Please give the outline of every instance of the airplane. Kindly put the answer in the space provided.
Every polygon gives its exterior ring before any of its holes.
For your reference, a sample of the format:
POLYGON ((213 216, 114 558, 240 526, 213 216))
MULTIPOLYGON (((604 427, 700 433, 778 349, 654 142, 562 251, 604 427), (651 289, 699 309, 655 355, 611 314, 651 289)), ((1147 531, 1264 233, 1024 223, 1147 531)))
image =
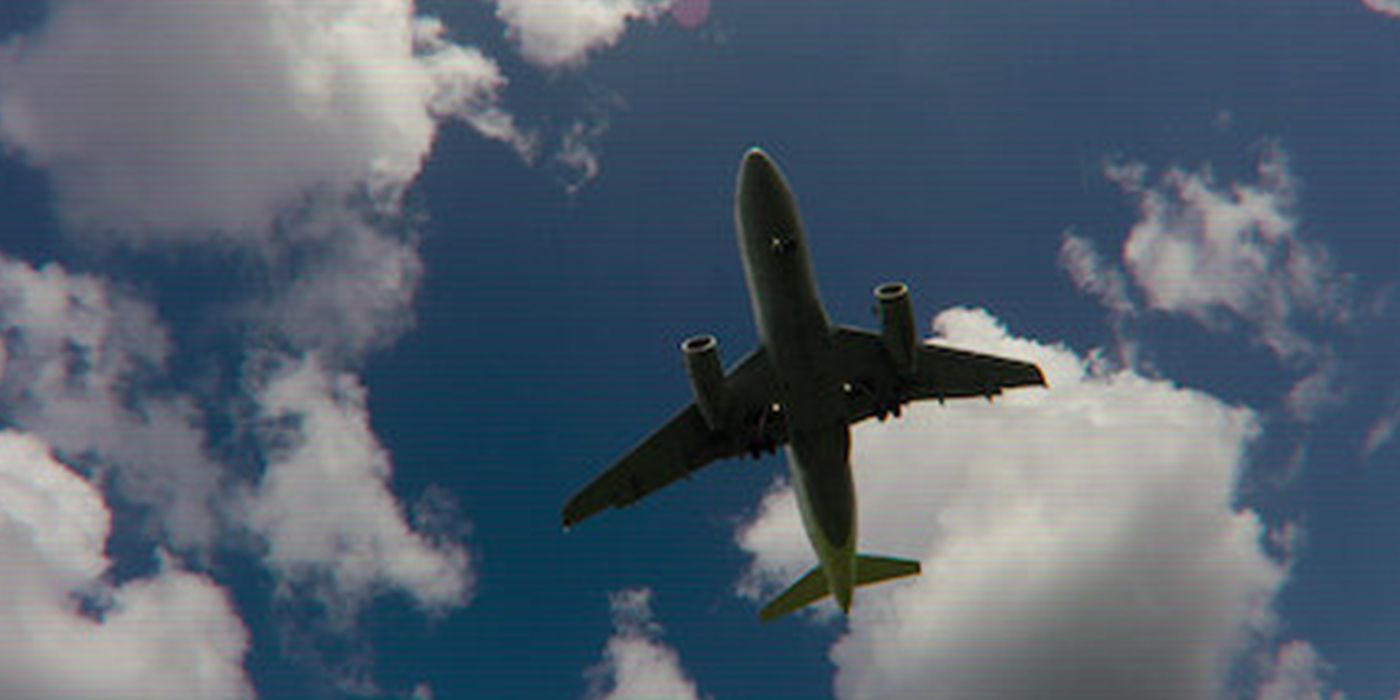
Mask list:
POLYGON ((752 148, 742 158, 735 195, 736 230, 760 346, 726 372, 722 370, 717 338, 702 334, 683 340, 680 348, 695 400, 573 496, 561 511, 565 530, 606 509, 623 507, 716 461, 747 454, 757 458, 784 446, 805 532, 820 563, 759 611, 766 623, 833 595, 843 613, 849 613, 854 588, 920 573, 918 561, 856 553, 857 513, 849 456, 850 425, 872 418, 898 417, 909 401, 984 397, 989 401, 1006 388, 1047 385, 1035 364, 922 342, 916 333, 908 287, 900 281, 881 284, 874 291, 881 318, 879 333, 831 323, 819 297, 803 228, 793 194, 776 164, 762 149, 752 148))

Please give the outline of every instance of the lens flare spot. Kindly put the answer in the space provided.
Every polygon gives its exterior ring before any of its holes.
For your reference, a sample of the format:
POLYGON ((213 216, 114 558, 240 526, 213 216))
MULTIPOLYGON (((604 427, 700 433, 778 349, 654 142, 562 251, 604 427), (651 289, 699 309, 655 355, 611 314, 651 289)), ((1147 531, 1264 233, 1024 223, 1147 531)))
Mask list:
POLYGON ((671 16, 677 24, 688 29, 695 29, 702 25, 708 17, 710 10, 711 0, 678 0, 671 8, 671 16))

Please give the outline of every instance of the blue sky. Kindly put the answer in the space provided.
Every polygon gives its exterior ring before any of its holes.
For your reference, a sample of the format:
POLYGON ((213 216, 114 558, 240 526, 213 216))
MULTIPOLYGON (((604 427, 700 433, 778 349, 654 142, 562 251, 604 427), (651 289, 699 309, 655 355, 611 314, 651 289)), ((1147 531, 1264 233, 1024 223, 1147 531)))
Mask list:
POLYGON ((22 698, 707 698, 1026 697, 1377 700, 1400 695, 1400 575, 1391 534, 1400 528, 1400 331, 1396 308, 1400 98, 1388 77, 1400 60, 1400 7, 1391 0, 1316 2, 742 2, 738 0, 329 0, 187 3, 164 0, 22 0, 0 7, 0 197, 7 215, 0 243, 0 557, 0 696, 22 698), (824 301, 835 320, 873 326, 871 289, 892 278, 909 282, 921 324, 946 343, 1038 361, 1053 385, 996 402, 915 408, 903 421, 854 429, 863 549, 923 560, 919 579, 863 590, 848 621, 821 612, 760 626, 756 608, 812 564, 778 459, 717 464, 690 481, 562 535, 558 509, 572 492, 690 398, 676 345, 688 334, 714 332, 728 361, 756 343, 732 229, 731 193, 739 157, 750 145, 763 145, 784 168, 801 203, 824 301))

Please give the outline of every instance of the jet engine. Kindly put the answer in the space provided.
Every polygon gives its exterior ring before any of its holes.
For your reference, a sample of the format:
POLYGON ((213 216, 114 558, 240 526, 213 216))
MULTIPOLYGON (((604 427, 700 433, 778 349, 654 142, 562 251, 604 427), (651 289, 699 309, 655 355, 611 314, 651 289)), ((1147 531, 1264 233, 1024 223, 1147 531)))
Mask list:
POLYGON ((917 343, 911 302, 907 285, 901 282, 888 282, 877 287, 874 291, 882 321, 882 338, 887 351, 899 370, 906 373, 912 372, 917 355, 916 348, 917 343))
POLYGON ((710 430, 717 430, 722 427, 724 416, 724 377, 718 350, 718 341, 714 335, 702 334, 684 340, 681 345, 684 360, 698 409, 710 430))

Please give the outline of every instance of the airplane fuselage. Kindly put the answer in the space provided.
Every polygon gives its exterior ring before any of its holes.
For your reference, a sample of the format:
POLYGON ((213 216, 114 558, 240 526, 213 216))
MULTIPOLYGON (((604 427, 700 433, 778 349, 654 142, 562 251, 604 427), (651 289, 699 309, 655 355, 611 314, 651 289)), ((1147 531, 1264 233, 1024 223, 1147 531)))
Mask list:
POLYGON ((832 328, 819 296, 800 218, 790 189, 770 159, 757 148, 747 153, 740 171, 735 204, 736 229, 757 329, 778 380, 778 401, 790 436, 786 452, 804 527, 826 575, 828 587, 843 610, 849 610, 855 574, 856 509, 849 455, 848 405, 841 377, 831 376, 835 348, 832 328))

